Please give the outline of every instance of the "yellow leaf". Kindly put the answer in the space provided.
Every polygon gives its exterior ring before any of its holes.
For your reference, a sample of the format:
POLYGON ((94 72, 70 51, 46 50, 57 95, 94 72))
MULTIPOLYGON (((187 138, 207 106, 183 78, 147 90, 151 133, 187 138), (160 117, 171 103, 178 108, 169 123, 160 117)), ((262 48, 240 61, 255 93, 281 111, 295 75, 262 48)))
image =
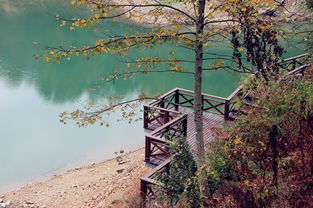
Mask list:
POLYGON ((240 136, 239 138, 238 135, 234 141, 236 145, 240 144, 241 142, 240 136))
POLYGON ((45 56, 43 59, 44 61, 49 62, 52 60, 50 57, 45 56))

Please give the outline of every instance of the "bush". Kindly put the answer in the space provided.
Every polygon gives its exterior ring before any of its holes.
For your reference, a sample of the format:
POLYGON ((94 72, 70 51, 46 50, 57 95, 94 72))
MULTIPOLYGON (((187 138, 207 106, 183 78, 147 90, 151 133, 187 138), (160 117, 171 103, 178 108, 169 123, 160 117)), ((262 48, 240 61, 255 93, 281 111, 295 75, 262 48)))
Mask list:
POLYGON ((158 180, 163 184, 160 188, 167 192, 160 197, 163 202, 172 206, 176 205, 180 205, 187 208, 196 208, 200 207, 200 192, 198 182, 196 175, 197 171, 197 167, 192 155, 189 150, 189 146, 184 138, 182 138, 177 141, 174 141, 170 146, 170 155, 171 161, 169 169, 167 174, 159 175, 158 180))
MULTIPOLYGON (((226 130, 228 136, 218 141, 211 149, 209 154, 210 160, 209 173, 212 184, 212 190, 211 205, 217 207, 223 206, 230 207, 308 207, 313 207, 313 109, 313 71, 309 71, 304 78, 292 78, 279 82, 264 82, 260 80, 253 80, 253 94, 257 107, 252 108, 247 115, 243 115, 226 130)), ((248 89, 252 86, 248 84, 248 89)))
POLYGON ((313 0, 306 0, 307 4, 307 6, 309 9, 313 9, 313 0))

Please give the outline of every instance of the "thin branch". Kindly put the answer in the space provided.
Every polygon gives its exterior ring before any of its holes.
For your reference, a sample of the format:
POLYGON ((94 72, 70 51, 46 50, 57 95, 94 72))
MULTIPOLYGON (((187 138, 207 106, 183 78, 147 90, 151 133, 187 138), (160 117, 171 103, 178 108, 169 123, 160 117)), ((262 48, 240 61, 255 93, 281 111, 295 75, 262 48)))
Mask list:
POLYGON ((211 57, 209 58, 203 58, 204 61, 211 60, 217 60, 215 59, 222 60, 232 61, 234 60, 229 58, 215 57, 216 58, 211 57))
POLYGON ((228 19, 226 20, 214 20, 206 22, 205 23, 204 25, 207 26, 205 25, 212 24, 220 23, 235 22, 240 23, 240 21, 233 19, 228 19))
POLYGON ((170 70, 149 70, 145 71, 141 70, 137 70, 135 71, 131 71, 118 73, 114 73, 110 79, 103 79, 103 81, 109 82, 114 81, 120 77, 121 76, 126 76, 124 75, 131 76, 138 73, 143 73, 141 74, 150 73, 170 73, 168 72, 174 73, 178 73, 189 74, 193 75, 195 73, 191 72, 184 71, 170 70))
POLYGON ((157 59, 159 60, 150 61, 152 62, 146 61, 122 61, 125 63, 152 63, 150 62, 157 63, 173 62, 186 63, 194 63, 194 61, 179 59, 157 59))
POLYGON ((231 55, 227 55, 215 53, 207 52, 202 53, 204 54, 211 55, 225 57, 231 57, 229 58, 233 57, 231 55))
MULTIPOLYGON (((175 7, 169 5, 163 4, 145 4, 147 5, 139 4, 106 4, 106 5, 99 8, 112 7, 120 8, 125 7, 133 7, 137 8, 154 7, 161 7, 170 9, 178 12, 184 15, 189 18, 195 22, 196 22, 196 19, 192 17, 192 16, 185 12, 175 7)), ((95 4, 98 6, 100 6, 96 4, 97 3, 92 3, 95 4)))
MULTIPOLYGON (((103 44, 99 44, 94 46, 78 49, 71 49, 69 50, 62 47, 50 47, 47 49, 53 50, 53 49, 65 52, 79 52, 92 50, 97 48, 98 47, 103 47, 103 46, 119 42, 120 41, 130 40, 137 39, 148 39, 152 40, 154 37, 154 35, 149 35, 151 36, 133 36, 127 37, 119 36, 121 37, 116 37, 116 39, 106 42, 103 44)), ((163 35, 158 38, 162 38, 164 39, 168 38, 176 38, 179 36, 191 34, 189 35, 195 35, 195 33, 193 32, 181 32, 183 33, 179 33, 172 35, 163 35)))

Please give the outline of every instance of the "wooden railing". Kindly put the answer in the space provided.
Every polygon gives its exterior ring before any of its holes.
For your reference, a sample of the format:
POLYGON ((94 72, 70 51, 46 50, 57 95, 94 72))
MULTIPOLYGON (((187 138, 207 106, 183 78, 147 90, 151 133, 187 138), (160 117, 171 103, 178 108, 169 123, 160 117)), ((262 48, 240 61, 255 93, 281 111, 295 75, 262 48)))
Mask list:
MULTIPOLYGON (((193 108, 194 102, 194 92, 192 91, 179 88, 175 88, 157 99, 151 102, 144 106, 144 128, 154 130, 172 120, 176 117, 181 114, 180 110, 184 108, 193 108)), ((202 92, 202 107, 204 112, 216 114, 221 115, 225 117, 225 119, 229 119, 229 113, 230 105, 232 98, 226 98, 208 94, 202 92)))
POLYGON ((299 74, 304 75, 304 71, 308 68, 312 66, 312 64, 304 64, 306 65, 301 65, 301 66, 296 68, 292 70, 287 73, 287 76, 295 74, 299 74))
POLYGON ((303 54, 296 56, 285 59, 280 60, 279 62, 279 66, 282 68, 286 69, 287 71, 291 71, 297 68, 307 64, 308 62, 308 58, 313 54, 308 53, 304 53, 306 54, 303 54))
POLYGON ((154 130, 162 126, 175 118, 179 115, 180 115, 180 112, 163 108, 154 106, 144 105, 144 127, 145 129, 154 130))
POLYGON ((183 114, 157 129, 152 132, 145 137, 145 161, 152 164, 157 165, 164 161, 169 155, 169 144, 174 141, 178 139, 180 139, 187 136, 187 115, 183 114))
POLYGON ((169 166, 171 161, 169 158, 162 163, 153 169, 147 174, 141 178, 141 194, 144 200, 155 199, 157 195, 157 192, 162 191, 161 188, 162 184, 160 184, 156 178, 158 175, 163 174, 168 174, 169 168, 169 166))

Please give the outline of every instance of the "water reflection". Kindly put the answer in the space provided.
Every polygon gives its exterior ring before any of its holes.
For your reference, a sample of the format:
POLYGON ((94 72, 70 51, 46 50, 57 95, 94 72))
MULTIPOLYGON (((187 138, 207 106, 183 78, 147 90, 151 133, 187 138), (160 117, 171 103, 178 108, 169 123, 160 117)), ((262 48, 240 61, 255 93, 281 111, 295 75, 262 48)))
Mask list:
MULTIPOLYGON (((0 24, 2 28, 0 35, 0 58, 2 61, 1 76, 6 78, 12 86, 18 86, 24 81, 35 85, 41 95, 47 100, 57 103, 71 102, 77 99, 89 88, 95 88, 100 81, 100 78, 113 71, 121 71, 125 70, 126 64, 121 62, 119 57, 112 55, 104 55, 87 61, 84 57, 75 58, 70 62, 65 61, 61 64, 46 64, 34 60, 33 54, 43 53, 44 46, 59 45, 67 46, 92 43, 99 36, 103 35, 103 31, 77 30, 69 33, 68 28, 60 28, 53 18, 51 10, 52 5, 43 7, 36 5, 30 4, 29 9, 24 9, 12 14, 0 13, 0 24)), ((114 83, 106 83, 102 85, 100 89, 89 92, 89 95, 94 99, 98 96, 107 96, 115 94, 125 95, 130 93, 135 89, 136 91, 141 90, 149 94, 154 93, 159 91, 163 92, 177 86, 192 89, 192 77, 184 75, 171 74, 167 76, 164 74, 155 74, 147 76, 141 76, 125 81, 118 81, 114 83)), ((148 30, 138 26, 119 23, 113 23, 108 21, 102 24, 100 28, 109 28, 111 34, 122 34, 126 32, 132 33, 139 30, 148 30)), ((233 77, 225 76, 225 73, 212 73, 207 76, 208 84, 207 90, 213 90, 212 85, 216 84, 216 80, 229 86, 226 93, 234 86, 233 77)), ((163 56, 171 50, 171 47, 165 45, 154 49, 140 50, 134 51, 130 55, 134 57, 155 56, 163 56)), ((179 58, 190 58, 190 54, 184 49, 178 50, 179 58)), ((13 4, 12 8, 16 8, 18 4, 13 4)), ((186 68, 191 68, 192 66, 185 65, 186 68)), ((216 89, 212 92, 216 93, 216 89)))

